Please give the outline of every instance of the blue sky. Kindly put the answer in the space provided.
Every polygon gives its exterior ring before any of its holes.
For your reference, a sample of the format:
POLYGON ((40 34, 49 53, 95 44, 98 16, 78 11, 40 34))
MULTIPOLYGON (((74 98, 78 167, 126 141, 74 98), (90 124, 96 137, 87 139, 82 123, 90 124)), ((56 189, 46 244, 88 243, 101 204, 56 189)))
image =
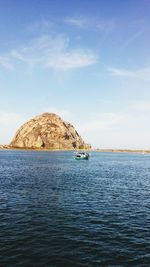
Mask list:
POLYGON ((36 115, 46 112, 54 112, 73 124, 84 139, 95 148, 117 148, 150 149, 150 127, 149 123, 150 113, 150 54, 149 50, 150 44, 150 0, 134 0, 130 1, 112 0, 103 1, 99 0, 30 0, 25 1, 15 0, 0 0, 0 34, 1 38, 0 49, 0 144, 6 144, 10 142, 15 132, 22 123, 36 115))

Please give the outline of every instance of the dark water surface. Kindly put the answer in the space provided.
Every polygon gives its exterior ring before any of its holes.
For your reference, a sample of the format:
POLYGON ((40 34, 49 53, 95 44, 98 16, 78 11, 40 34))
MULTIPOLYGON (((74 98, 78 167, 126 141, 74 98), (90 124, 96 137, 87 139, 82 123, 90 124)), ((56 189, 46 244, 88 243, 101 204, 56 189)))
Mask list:
POLYGON ((41 267, 108 266, 144 266, 142 267, 150 266, 150 155, 109 153, 92 153, 88 161, 77 161, 72 158, 73 152, 49 152, 15 151, 0 151, 0 267, 30 267, 34 266, 41 267))

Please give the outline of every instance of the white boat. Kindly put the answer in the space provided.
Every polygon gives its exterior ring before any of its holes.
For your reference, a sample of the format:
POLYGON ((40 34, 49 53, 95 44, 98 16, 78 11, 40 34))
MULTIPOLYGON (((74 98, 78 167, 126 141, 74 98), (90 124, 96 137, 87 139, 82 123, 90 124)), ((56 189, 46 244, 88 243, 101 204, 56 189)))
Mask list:
POLYGON ((89 153, 85 152, 77 152, 75 155, 75 159, 88 159, 89 157, 89 153))

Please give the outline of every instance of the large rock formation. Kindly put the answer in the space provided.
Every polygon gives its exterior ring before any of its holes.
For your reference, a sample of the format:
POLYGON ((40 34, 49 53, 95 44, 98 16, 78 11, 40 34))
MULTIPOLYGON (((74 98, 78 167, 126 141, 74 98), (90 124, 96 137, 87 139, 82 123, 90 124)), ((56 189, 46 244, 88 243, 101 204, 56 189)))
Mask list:
POLYGON ((89 145, 85 144, 85 143, 71 124, 63 121, 58 115, 51 113, 45 113, 43 114, 35 117, 20 127, 10 145, 13 147, 24 148, 38 148, 43 149, 41 148, 50 149, 89 149, 90 147, 89 145))

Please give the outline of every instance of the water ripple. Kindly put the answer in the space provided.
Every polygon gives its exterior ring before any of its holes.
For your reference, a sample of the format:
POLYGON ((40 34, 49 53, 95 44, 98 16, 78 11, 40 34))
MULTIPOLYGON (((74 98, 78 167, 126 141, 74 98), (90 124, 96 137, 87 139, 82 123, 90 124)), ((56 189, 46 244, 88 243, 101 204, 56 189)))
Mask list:
POLYGON ((150 188, 150 156, 146 155, 134 154, 92 153, 89 161, 75 161, 72 156, 72 152, 48 152, 14 151, 0 151, 0 266, 15 267, 28 267, 32 266, 41 267, 51 267, 106 266, 111 267, 115 266, 122 267, 122 266, 149 267, 150 263, 150 204, 149 200, 150 188))

